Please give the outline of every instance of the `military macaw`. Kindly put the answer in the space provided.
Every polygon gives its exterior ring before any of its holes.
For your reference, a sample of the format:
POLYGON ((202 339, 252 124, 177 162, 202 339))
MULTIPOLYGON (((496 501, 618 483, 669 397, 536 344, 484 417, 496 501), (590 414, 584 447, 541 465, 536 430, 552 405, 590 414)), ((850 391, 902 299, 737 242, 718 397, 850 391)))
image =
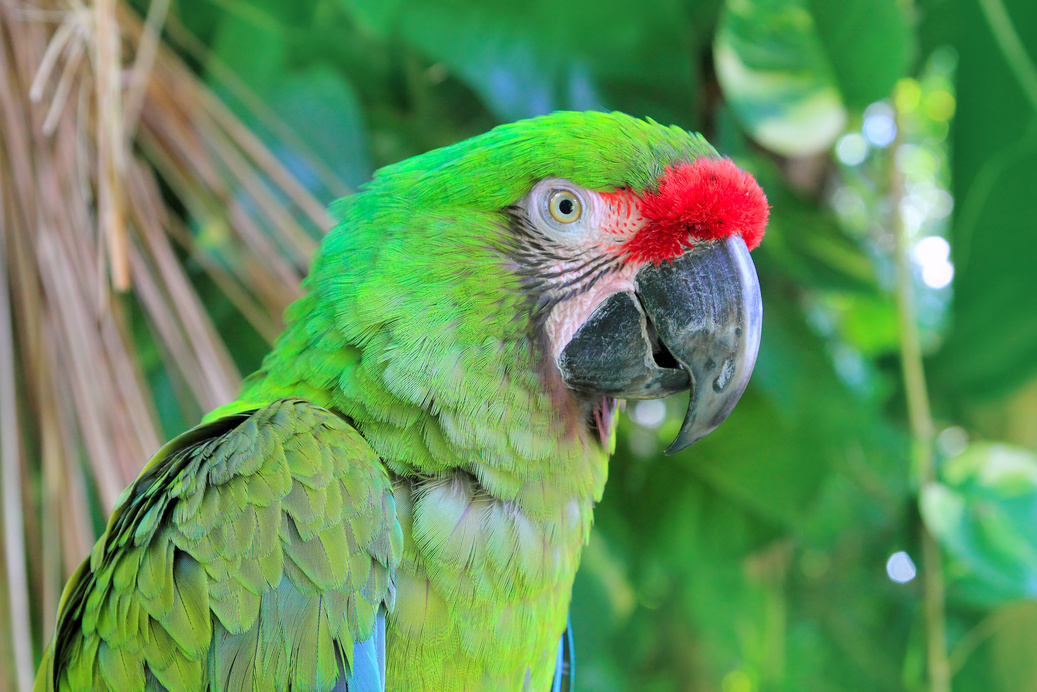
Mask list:
POLYGON ((304 286, 307 292, 286 311, 286 328, 258 371, 245 380, 239 398, 161 448, 120 498, 103 535, 63 590, 55 634, 39 669, 36 690, 331 690, 367 691, 566 690, 572 681, 572 641, 566 623, 572 586, 614 445, 617 399, 652 399, 691 389, 686 418, 669 452, 689 446, 724 421, 746 386, 759 346, 762 317, 759 284, 749 252, 761 241, 770 208, 757 182, 696 134, 619 114, 563 112, 501 126, 483 135, 380 169, 365 187, 333 208, 341 221, 324 239, 304 286))

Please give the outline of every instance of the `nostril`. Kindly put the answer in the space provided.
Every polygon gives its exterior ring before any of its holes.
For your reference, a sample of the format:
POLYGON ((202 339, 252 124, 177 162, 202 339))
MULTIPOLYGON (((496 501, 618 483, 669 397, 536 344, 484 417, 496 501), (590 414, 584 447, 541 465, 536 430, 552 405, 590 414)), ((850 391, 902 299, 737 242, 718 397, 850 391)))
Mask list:
POLYGON ((665 346, 659 338, 653 324, 648 322, 647 327, 648 335, 652 350, 652 356, 655 363, 658 367, 668 369, 681 369, 682 367, 673 355, 665 346))
POLYGON ((680 369, 682 367, 671 353, 660 342, 658 349, 653 349, 653 359, 659 368, 680 369))

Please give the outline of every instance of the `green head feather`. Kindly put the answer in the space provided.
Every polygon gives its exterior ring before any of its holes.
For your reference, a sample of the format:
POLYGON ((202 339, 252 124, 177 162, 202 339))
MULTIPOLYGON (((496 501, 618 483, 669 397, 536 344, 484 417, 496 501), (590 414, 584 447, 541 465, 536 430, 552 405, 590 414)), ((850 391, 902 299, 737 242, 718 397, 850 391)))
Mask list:
POLYGON ((699 134, 614 112, 561 112, 503 125, 484 134, 380 169, 364 188, 364 194, 341 199, 336 207, 344 215, 365 196, 387 197, 412 210, 455 207, 487 212, 498 211, 522 197, 538 180, 548 177, 568 178, 580 186, 601 191, 625 187, 640 191, 653 188, 666 166, 703 157, 717 157, 715 150, 699 134))

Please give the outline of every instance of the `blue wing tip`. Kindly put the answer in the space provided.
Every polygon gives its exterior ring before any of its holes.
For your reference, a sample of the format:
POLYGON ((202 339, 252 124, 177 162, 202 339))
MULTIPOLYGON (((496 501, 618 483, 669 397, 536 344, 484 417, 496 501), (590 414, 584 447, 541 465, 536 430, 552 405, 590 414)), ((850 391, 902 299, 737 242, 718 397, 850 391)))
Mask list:
POLYGON ((574 681, 574 641, 571 622, 571 618, 567 618, 566 630, 559 639, 555 673, 551 692, 574 692, 575 688, 574 681))

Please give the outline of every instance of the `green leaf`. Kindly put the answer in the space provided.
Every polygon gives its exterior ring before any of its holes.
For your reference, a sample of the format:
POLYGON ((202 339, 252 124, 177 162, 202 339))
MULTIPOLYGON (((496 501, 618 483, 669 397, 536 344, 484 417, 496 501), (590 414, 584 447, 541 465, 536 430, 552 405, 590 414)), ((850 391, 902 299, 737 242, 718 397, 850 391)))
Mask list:
POLYGON ((850 110, 860 110, 873 102, 887 97, 908 68, 913 39, 903 10, 904 4, 895 0, 845 0, 838 2, 827 0, 809 0, 809 6, 820 39, 830 60, 844 102, 850 110))
POLYGON ((1033 528, 1037 523, 1037 456, 1028 450, 990 443, 977 443, 947 463, 938 482, 933 482, 923 489, 920 501, 922 516, 928 528, 955 561, 950 569, 960 595, 967 600, 985 603, 1037 597, 1037 533, 1033 528))
POLYGON ((988 400, 1011 391, 1029 380, 1037 371, 1037 321, 1028 305, 1032 305, 1037 292, 1037 274, 1034 270, 1034 259, 1037 255, 1037 235, 1033 231, 1032 219, 1037 218, 1037 200, 1031 192, 1037 185, 1037 132, 1036 128, 1032 136, 1010 145, 990 159, 963 200, 954 230, 955 294, 952 307, 953 327, 941 351, 934 359, 934 372, 941 385, 966 398, 988 400))
POLYGON ((835 75, 805 3, 782 0, 737 0, 725 2, 714 45, 714 55, 718 79, 737 116, 756 140, 769 149, 785 155, 807 155, 826 150, 843 130, 847 116, 835 79, 835 75))
POLYGON ((622 0, 606 0, 590 3, 573 0, 534 0, 522 3, 434 2, 430 0, 340 0, 353 14, 378 34, 398 36, 433 60, 439 62, 473 88, 500 119, 511 120, 563 109, 618 108, 671 121, 685 121, 693 105, 694 85, 692 61, 696 39, 683 14, 685 9, 675 0, 647 3, 634 8, 622 0))
MULTIPOLYGON (((1033 219, 1037 217, 1037 136, 1032 99, 1027 97, 1016 76, 1016 70, 1027 71, 1025 66, 1012 67, 1004 55, 1003 37, 995 37, 978 3, 971 0, 952 0, 933 7, 936 19, 949 14, 958 30, 954 36, 957 55, 955 113, 950 140, 955 217, 950 238, 955 272, 950 331, 940 352, 934 356, 931 369, 934 388, 964 403, 987 403, 1016 389, 1037 374, 1037 326, 1032 307, 1037 291, 1037 272, 1033 271, 1037 248, 1033 219)), ((1028 54, 1022 57, 1032 65, 1037 58, 1037 4, 1027 0, 1007 0, 1004 4, 1014 31, 1028 54)))
MULTIPOLYGON (((268 90, 266 97, 280 117, 293 127, 312 152, 325 161, 346 183, 355 188, 369 179, 371 174, 362 114, 358 101, 348 83, 327 64, 315 64, 304 69, 288 73, 268 90)), ((289 164, 304 182, 312 175, 305 160, 292 155, 290 151, 277 151, 289 164)))
MULTIPOLYGON (((319 178, 310 157, 315 157, 325 164, 348 185, 355 187, 368 180, 371 173, 365 130, 360 104, 351 86, 340 73, 326 63, 304 60, 301 64, 293 59, 293 49, 299 35, 269 16, 256 12, 226 16, 214 42, 214 54, 235 72, 296 135, 308 151, 298 151, 285 147, 280 137, 269 136, 267 142, 294 174, 312 190, 320 190, 319 178)), ((226 98, 241 118, 261 134, 266 134, 265 123, 252 109, 232 98, 226 98)))
POLYGON ((713 46, 717 75, 725 95, 743 125, 759 143, 776 152, 790 156, 805 156, 826 150, 844 129, 848 109, 858 109, 887 95, 906 68, 910 39, 905 19, 895 0, 849 0, 837 3, 802 0, 726 0, 713 46))

